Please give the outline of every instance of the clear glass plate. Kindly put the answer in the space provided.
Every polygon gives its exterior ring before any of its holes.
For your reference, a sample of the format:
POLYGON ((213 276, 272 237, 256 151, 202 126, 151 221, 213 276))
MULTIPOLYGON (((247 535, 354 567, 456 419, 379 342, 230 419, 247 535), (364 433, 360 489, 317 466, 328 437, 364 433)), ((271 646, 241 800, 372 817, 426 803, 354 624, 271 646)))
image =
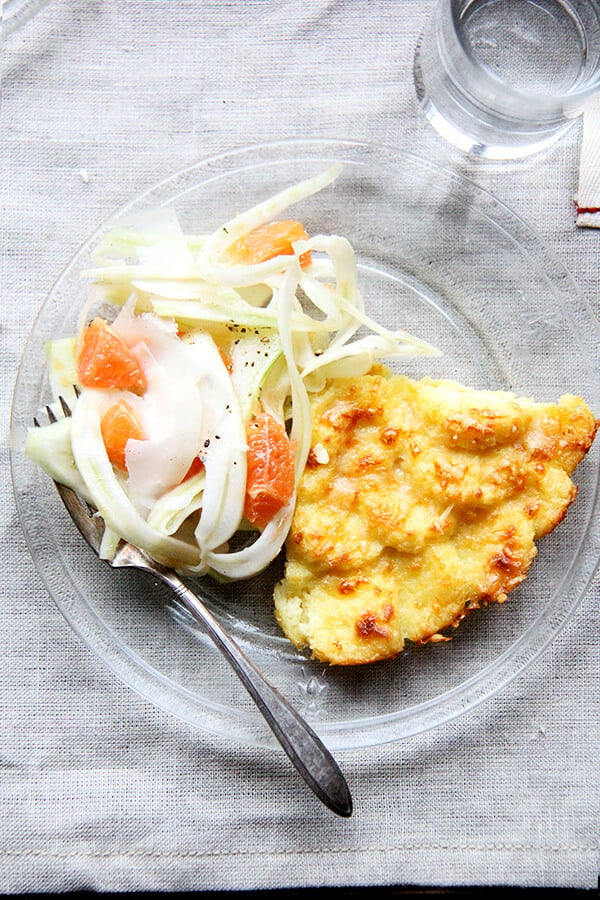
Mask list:
MULTIPOLYGON (((503 389, 549 401, 567 392, 581 394, 597 414, 600 407, 600 386, 594 362, 599 329, 568 273, 531 230, 505 206, 467 180, 418 157, 392 149, 351 142, 298 140, 262 145, 208 159, 170 177, 131 202, 106 223, 111 226, 137 211, 159 205, 174 206, 186 231, 211 229, 266 196, 339 160, 346 165, 334 187, 299 204, 294 211, 310 232, 335 232, 349 237, 357 254, 362 289, 370 313, 389 326, 405 327, 443 350, 443 357, 406 362, 401 370, 412 377, 450 377, 477 388, 503 389)), ((540 542, 540 552, 527 580, 503 606, 485 609, 468 617, 449 643, 410 647, 394 660, 363 667, 327 667, 294 650, 280 633, 272 615, 272 588, 280 569, 224 590, 204 582, 194 584, 268 677, 300 708, 332 749, 356 748, 405 738, 449 720, 497 692, 527 666, 560 631, 581 600, 597 565, 600 541, 598 444, 576 470, 579 498, 557 530, 540 542)), ((73 333, 86 290, 79 276, 99 235, 94 235, 65 269, 39 313, 23 355, 14 393, 11 463, 16 500, 26 538, 41 578, 63 614, 82 639, 123 681, 153 703, 192 725, 244 743, 272 746, 271 735, 230 669, 200 630, 179 614, 168 591, 142 573, 110 570, 80 541, 49 480, 22 456, 25 429, 49 396, 42 351, 47 338, 73 333)))

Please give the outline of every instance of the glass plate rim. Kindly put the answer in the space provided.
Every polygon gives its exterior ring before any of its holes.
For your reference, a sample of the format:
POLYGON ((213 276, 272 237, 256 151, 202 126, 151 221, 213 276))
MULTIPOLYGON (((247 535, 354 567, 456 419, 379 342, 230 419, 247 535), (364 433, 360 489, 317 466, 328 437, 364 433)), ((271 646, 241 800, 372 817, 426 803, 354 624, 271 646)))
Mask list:
MULTIPOLYGON (((519 228, 519 248, 523 250, 522 236, 532 243, 526 250, 533 258, 536 251, 552 262, 553 271, 548 274, 561 298, 578 298, 574 307, 589 316, 589 321, 597 325, 590 306, 581 294, 574 280, 557 255, 528 223, 505 203, 461 173, 403 148, 354 140, 293 138, 242 146, 203 158, 161 179, 116 208, 102 224, 81 244, 53 284, 37 312, 25 344, 17 372, 11 408, 11 433, 14 424, 15 402, 23 361, 45 306, 80 258, 104 230, 134 207, 138 207, 145 199, 197 171, 206 171, 212 166, 232 162, 254 153, 303 150, 307 158, 316 157, 327 151, 332 154, 365 152, 390 156, 379 165, 398 164, 403 157, 426 169, 442 172, 450 180, 469 187, 476 197, 489 205, 494 212, 501 211, 508 223, 519 228)), ((391 742, 421 733, 453 719, 492 697, 525 671, 560 633, 582 602, 598 566, 597 560, 577 598, 563 613, 558 623, 547 624, 548 613, 546 609, 505 652, 475 675, 444 693, 400 712, 377 716, 377 725, 369 729, 370 719, 311 723, 333 749, 353 749, 391 742), (421 713, 421 719, 414 728, 398 733, 398 722, 413 716, 415 712, 421 713), (534 646, 528 646, 526 641, 534 627, 542 623, 548 632, 538 633, 534 646), (439 706, 440 700, 454 701, 444 716, 429 715, 439 706), (360 729, 360 739, 347 742, 344 737, 366 721, 368 730, 360 729), (519 665, 513 663, 520 652, 519 665)), ((200 724, 195 716, 185 718, 148 695, 143 688, 128 681, 116 665, 92 646, 60 604, 58 608, 85 645, 94 652, 115 675, 151 702, 188 723, 224 737, 220 727, 212 728, 210 721, 200 724)), ((9 449, 13 490, 19 516, 30 552, 30 539, 22 519, 13 463, 15 450, 12 444, 9 449)), ((56 602, 51 586, 40 572, 48 591, 56 602)), ((592 507, 598 508, 598 481, 592 507)), ((207 177, 187 190, 213 180, 207 177)), ((257 744, 273 744, 268 735, 265 741, 257 740, 257 744)), ((134 653, 131 658, 137 671, 139 664, 134 653)), ((213 176, 221 179, 228 171, 222 171, 213 176)), ((510 238, 514 240, 514 232, 508 231, 510 238)))

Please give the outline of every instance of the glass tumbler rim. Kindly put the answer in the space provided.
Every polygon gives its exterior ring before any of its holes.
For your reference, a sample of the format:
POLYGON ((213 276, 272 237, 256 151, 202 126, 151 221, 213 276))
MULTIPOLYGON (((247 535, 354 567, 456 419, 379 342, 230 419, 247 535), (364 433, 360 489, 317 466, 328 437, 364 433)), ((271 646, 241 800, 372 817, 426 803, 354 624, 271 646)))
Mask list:
POLYGON ((452 26, 453 34, 473 71, 484 77, 488 83, 496 88, 500 88, 509 96, 517 101, 521 101, 530 105, 534 104, 543 106, 547 102, 559 103, 563 101, 567 104, 577 101, 578 105, 576 114, 581 111, 581 104, 600 90, 600 4, 598 4, 598 58, 596 68, 589 78, 577 84, 565 91, 545 94, 538 94, 515 87, 479 60, 466 40, 460 26, 460 20, 465 8, 471 5, 472 0, 465 4, 465 0, 438 0, 437 10, 448 15, 452 26))

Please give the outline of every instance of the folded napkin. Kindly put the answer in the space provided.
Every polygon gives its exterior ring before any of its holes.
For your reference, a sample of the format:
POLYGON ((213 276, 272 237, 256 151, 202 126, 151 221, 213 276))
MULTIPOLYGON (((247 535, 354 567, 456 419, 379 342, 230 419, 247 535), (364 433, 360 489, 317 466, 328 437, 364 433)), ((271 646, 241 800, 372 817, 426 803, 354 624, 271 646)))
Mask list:
POLYGON ((583 115, 583 127, 581 147, 578 190, 575 198, 576 206, 576 224, 580 227, 600 228, 600 93, 593 96, 586 106, 583 115))

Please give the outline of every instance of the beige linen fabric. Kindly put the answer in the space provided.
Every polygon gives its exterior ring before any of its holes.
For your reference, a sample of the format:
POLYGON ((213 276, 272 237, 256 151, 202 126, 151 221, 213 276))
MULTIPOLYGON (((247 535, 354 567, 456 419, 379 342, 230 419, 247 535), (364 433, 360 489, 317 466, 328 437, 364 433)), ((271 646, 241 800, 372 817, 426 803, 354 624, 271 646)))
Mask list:
POLYGON ((1 310, 2 494, 1 498, 2 636, 0 643, 0 891, 257 889, 262 887, 407 884, 424 885, 488 884, 593 887, 598 873, 598 647, 600 587, 597 580, 571 623, 537 662, 498 696, 453 723, 400 744, 338 755, 356 798, 354 818, 340 821, 318 805, 279 754, 246 748, 194 731, 157 710, 116 681, 74 636, 37 578, 15 515, 8 473, 8 414, 18 359, 40 303, 76 248, 124 201, 174 171, 203 157, 254 142, 297 136, 353 138, 408 148, 459 170, 494 193, 536 228, 577 279, 584 295, 598 310, 598 234, 575 228, 573 200, 577 186, 579 123, 544 156, 507 167, 469 160, 445 145, 420 116, 412 84, 413 49, 431 8, 430 0, 212 0, 177 2, 166 0, 54 0, 4 38, 2 60, 2 291, 1 310))

